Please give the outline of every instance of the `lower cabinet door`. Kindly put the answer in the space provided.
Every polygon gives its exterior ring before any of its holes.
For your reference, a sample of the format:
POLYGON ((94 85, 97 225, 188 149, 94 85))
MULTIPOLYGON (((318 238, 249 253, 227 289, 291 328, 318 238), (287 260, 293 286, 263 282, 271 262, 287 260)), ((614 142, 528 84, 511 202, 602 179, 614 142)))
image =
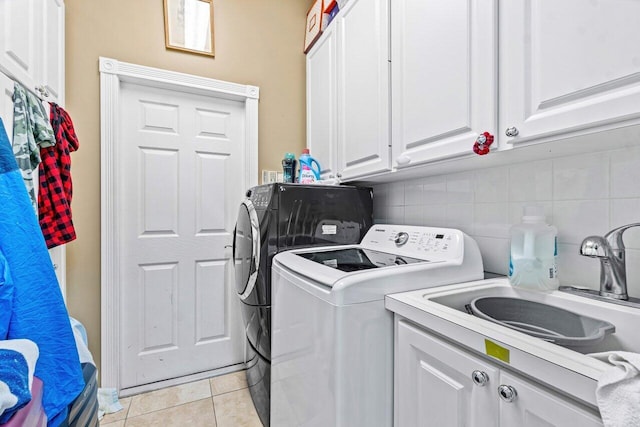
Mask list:
POLYGON ((500 377, 500 385, 494 387, 510 387, 499 392, 500 398, 500 426, 537 427, 565 427, 569 426, 592 427, 599 427, 603 426, 601 419, 583 407, 537 385, 502 370, 500 377))
POLYGON ((498 386, 499 370, 479 358, 475 357, 464 351, 422 331, 408 323, 401 321, 397 325, 397 332, 395 367, 395 425, 410 427, 422 426, 445 427, 457 427, 468 426, 481 427, 498 426, 497 414, 499 402, 495 392, 498 386))

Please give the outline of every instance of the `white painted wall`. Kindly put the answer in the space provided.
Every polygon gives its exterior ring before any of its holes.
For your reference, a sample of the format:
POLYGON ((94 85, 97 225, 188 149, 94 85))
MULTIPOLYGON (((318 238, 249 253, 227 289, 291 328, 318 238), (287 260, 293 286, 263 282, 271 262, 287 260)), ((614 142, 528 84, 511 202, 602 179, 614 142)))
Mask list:
MULTIPOLYGON (((547 220, 558 228, 559 257, 559 273, 561 284, 580 285, 598 289, 600 261, 578 255, 579 243, 588 235, 602 235, 616 226, 640 221, 640 147, 577 155, 460 173, 441 175, 384 184, 374 185, 374 222, 441 226, 458 228, 475 238, 481 248, 486 272, 507 274, 509 246, 509 227, 519 222, 524 204, 539 204, 544 206, 547 220)), ((627 249, 627 270, 630 296, 640 297, 640 227, 625 231, 624 239, 627 249)))

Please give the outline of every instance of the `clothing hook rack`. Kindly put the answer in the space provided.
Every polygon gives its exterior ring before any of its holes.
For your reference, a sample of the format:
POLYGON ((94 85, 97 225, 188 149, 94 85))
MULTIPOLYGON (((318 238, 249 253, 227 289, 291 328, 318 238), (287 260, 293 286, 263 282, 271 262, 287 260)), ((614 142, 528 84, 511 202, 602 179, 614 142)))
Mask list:
POLYGON ((50 95, 50 92, 46 89, 47 88, 43 85, 36 86, 33 90, 15 78, 3 71, 0 71, 1 72, 15 83, 20 84, 23 88, 31 93, 39 99, 44 102, 51 102, 47 99, 50 95))

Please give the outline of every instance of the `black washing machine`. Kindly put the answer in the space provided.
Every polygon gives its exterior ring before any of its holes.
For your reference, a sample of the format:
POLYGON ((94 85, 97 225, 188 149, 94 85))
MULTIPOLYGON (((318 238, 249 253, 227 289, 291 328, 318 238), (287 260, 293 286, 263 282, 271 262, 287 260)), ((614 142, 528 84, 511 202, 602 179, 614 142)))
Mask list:
POLYGON ((359 243, 373 223, 372 208, 372 189, 363 187, 286 184, 279 183, 257 186, 247 191, 246 198, 240 205, 234 238, 233 253, 235 264, 236 289, 241 301, 241 307, 250 354, 247 364, 247 378, 252 398, 264 426, 269 426, 271 339, 271 269, 273 257, 279 252, 291 249, 318 246, 353 244, 359 243))

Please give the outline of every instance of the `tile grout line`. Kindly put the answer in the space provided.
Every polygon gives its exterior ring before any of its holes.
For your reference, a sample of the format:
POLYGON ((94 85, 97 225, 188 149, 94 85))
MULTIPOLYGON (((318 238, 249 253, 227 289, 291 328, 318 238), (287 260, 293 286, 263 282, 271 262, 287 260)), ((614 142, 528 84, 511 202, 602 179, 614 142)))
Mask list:
POLYGON ((214 394, 212 378, 207 379, 209 383, 211 398, 210 396, 214 418, 215 426, 217 427, 218 425, 218 421, 216 412, 215 407, 214 398, 214 394))
MULTIPOLYGON (((179 408, 179 407, 198 402, 209 399, 212 399, 213 396, 208 396, 210 397, 207 397, 191 401, 182 403, 177 405, 167 407, 155 410, 141 414, 132 416, 130 417, 128 416, 124 419, 125 421, 130 419, 137 418, 162 411, 164 411, 170 409, 179 408)), ((113 423, 109 423, 104 426, 107 426, 113 423)), ((116 422, 118 421, 114 421, 114 423, 116 422)))

